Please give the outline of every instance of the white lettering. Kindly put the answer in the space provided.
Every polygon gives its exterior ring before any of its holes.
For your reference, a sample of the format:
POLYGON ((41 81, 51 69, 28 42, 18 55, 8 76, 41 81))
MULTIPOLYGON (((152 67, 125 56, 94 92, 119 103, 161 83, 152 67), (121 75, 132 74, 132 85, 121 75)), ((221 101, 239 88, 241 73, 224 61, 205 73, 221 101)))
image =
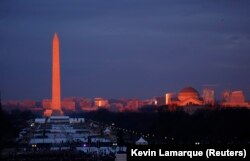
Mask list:
POLYGON ((198 156, 203 156, 203 152, 201 151, 165 151, 163 152, 160 148, 159 151, 159 156, 184 156, 184 157, 186 156, 190 158, 198 156))
POLYGON ((136 152, 139 150, 137 149, 131 149, 131 156, 138 156, 136 152))
POLYGON ((236 156, 243 157, 244 152, 242 151, 232 151, 228 149, 223 151, 218 151, 214 149, 207 149, 206 155, 207 153, 207 158, 212 157, 219 157, 230 156, 234 156, 234 157, 236 156))
POLYGON ((146 151, 138 151, 138 149, 131 149, 131 156, 156 156, 156 151, 152 151, 149 149, 146 151))

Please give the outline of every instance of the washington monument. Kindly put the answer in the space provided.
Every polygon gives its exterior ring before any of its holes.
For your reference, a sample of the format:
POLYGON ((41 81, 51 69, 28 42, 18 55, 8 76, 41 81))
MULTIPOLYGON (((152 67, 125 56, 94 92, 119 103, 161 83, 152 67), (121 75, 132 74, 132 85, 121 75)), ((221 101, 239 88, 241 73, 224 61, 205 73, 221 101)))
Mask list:
POLYGON ((63 115, 63 111, 61 109, 61 99, 60 74, 60 54, 59 43, 59 39, 57 33, 55 33, 53 38, 52 47, 52 96, 50 109, 46 109, 46 110, 44 113, 45 116, 52 116, 50 115, 58 116, 63 115))

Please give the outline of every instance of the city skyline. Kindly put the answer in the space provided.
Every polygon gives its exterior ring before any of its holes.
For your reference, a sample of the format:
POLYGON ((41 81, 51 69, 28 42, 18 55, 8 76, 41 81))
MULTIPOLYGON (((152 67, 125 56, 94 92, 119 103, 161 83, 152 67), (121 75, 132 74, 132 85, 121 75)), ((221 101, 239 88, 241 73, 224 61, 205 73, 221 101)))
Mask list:
POLYGON ((6 1, 0 2, 1 6, 0 47, 1 58, 0 63, 0 88, 3 100, 12 99, 32 99, 39 100, 50 97, 51 79, 51 38, 54 32, 58 32, 61 44, 61 75, 62 97, 74 96, 114 98, 150 98, 163 95, 168 92, 178 91, 187 86, 192 86, 201 91, 204 85, 210 84, 215 85, 216 95, 219 99, 223 89, 242 90, 248 100, 250 96, 250 77, 249 72, 250 66, 248 62, 250 58, 250 20, 248 16, 250 12, 249 2, 224 1, 216 2, 207 1, 203 2, 196 2, 192 1, 179 3, 167 1, 142 1, 130 2, 122 1, 118 2, 110 1, 105 2, 99 1, 71 2, 64 1, 56 2, 36 2, 27 0, 22 3, 17 2, 13 3, 6 1))

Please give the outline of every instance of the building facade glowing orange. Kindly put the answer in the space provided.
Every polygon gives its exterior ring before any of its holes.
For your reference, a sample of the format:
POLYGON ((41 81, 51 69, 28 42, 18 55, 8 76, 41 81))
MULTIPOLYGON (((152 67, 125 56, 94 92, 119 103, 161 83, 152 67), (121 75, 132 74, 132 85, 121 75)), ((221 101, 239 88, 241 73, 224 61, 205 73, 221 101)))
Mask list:
POLYGON ((110 105, 109 104, 108 100, 107 100, 103 98, 98 98, 100 97, 94 99, 95 105, 95 106, 100 108, 101 107, 106 108, 110 105))
POLYGON ((200 97, 198 91, 191 87, 185 87, 187 88, 183 88, 178 94, 179 95, 175 95, 172 93, 168 93, 164 96, 166 96, 166 105, 173 106, 180 106, 197 105, 203 105, 203 101, 200 97))
POLYGON ((222 107, 243 107, 250 108, 250 103, 245 101, 245 97, 243 91, 239 90, 240 91, 232 91, 232 92, 228 90, 224 91, 222 95, 223 95, 223 98, 221 104, 222 107))

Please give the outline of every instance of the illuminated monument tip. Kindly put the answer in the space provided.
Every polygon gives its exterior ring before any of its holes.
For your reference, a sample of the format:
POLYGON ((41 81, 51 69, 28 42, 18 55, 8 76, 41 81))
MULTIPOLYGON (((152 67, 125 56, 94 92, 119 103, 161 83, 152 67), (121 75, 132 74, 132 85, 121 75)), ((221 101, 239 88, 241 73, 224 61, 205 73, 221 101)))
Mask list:
POLYGON ((59 41, 59 40, 57 32, 54 33, 53 41, 54 43, 55 39, 58 39, 58 43, 59 41))
POLYGON ((56 115, 58 116, 63 115, 63 111, 61 109, 61 99, 60 82, 60 56, 59 43, 59 39, 57 34, 55 31, 52 44, 52 97, 50 110, 46 110, 44 114, 45 116, 56 115))

